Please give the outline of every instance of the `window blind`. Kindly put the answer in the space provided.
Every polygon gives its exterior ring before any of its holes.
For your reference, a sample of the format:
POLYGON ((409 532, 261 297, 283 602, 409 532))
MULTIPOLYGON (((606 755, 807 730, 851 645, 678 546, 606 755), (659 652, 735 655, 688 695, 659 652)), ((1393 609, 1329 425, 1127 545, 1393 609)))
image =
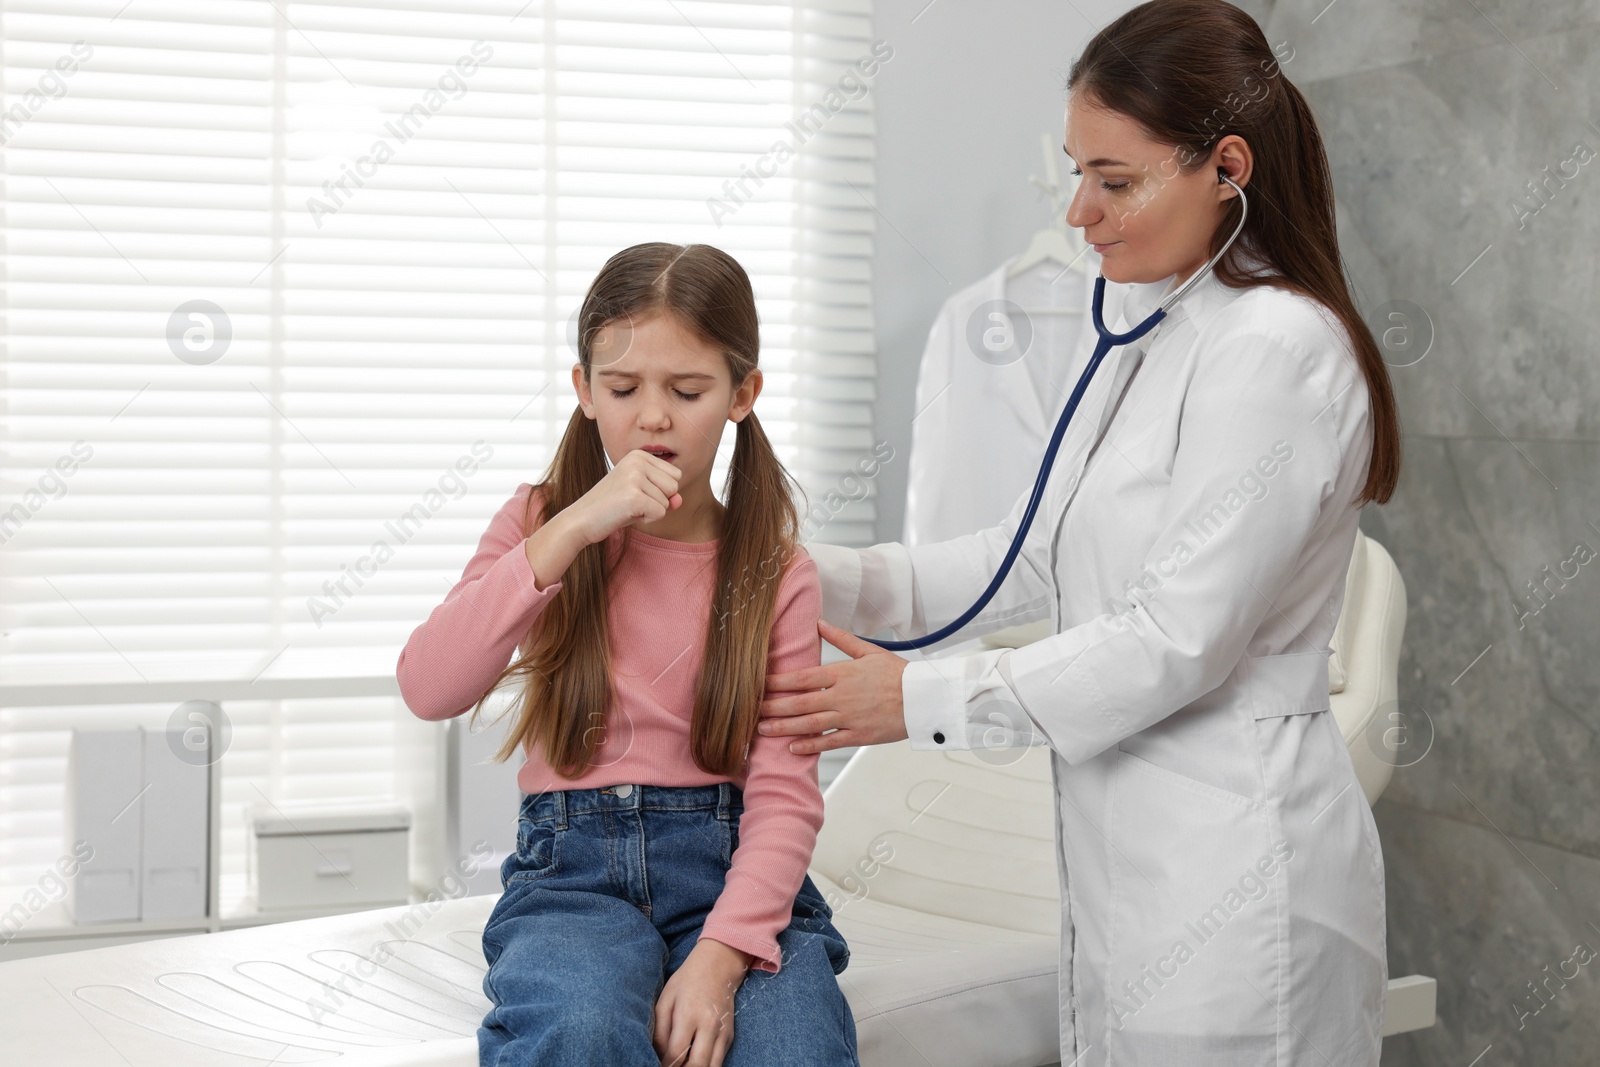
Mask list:
MULTIPOLYGON (((63 849, 63 787, 71 726, 163 722, 175 702, 142 699, 153 684, 193 680, 202 700, 208 679, 308 679, 391 673, 401 645, 456 579, 495 509, 544 469, 571 411, 572 319, 593 274, 614 251, 645 240, 713 243, 741 260, 758 291, 765 383, 757 413, 810 499, 805 535, 847 545, 874 541, 873 474, 887 460, 871 433, 874 368, 868 276, 872 234, 872 82, 893 52, 871 40, 869 1, 775 2, 388 0, 2 0, 0 170, 4 283, 0 306, 0 679, 44 687, 113 684, 123 702, 0 706, 0 892, 29 887, 63 849)), ((223 764, 224 878, 243 872, 243 808, 255 800, 404 795, 417 788, 405 709, 396 698, 317 696, 224 703, 234 734, 223 764)), ((729 432, 712 479, 719 492, 733 444, 729 432)))

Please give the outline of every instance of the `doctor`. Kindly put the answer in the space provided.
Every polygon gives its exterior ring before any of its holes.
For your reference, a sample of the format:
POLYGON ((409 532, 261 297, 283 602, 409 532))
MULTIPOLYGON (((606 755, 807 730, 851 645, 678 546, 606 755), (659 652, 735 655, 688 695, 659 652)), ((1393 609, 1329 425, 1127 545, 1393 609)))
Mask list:
POLYGON ((1084 176, 1066 216, 1100 252, 1104 277, 1128 287, 1119 333, 1138 323, 1219 249, 1239 221, 1237 183, 1252 202, 1240 239, 1141 344, 1112 350, 1084 398, 1016 567, 991 602, 954 641, 1047 617, 1053 634, 1025 647, 910 661, 851 635, 921 636, 960 615, 988 584, 1016 531, 1026 496, 1001 525, 941 543, 856 549, 807 544, 821 571, 825 638, 853 659, 769 678, 762 728, 805 752, 907 739, 920 752, 1044 743, 1052 750, 1062 916, 1059 1013, 1062 1064, 1155 1067, 1377 1067, 1386 981, 1384 867, 1374 822, 1329 706, 1327 662, 1362 503, 1389 499, 1399 474, 1399 430, 1386 367, 1343 282, 1327 159, 1310 110, 1251 17, 1221 0, 1154 0, 1109 23, 1089 44, 1069 75, 1064 148, 1084 176))

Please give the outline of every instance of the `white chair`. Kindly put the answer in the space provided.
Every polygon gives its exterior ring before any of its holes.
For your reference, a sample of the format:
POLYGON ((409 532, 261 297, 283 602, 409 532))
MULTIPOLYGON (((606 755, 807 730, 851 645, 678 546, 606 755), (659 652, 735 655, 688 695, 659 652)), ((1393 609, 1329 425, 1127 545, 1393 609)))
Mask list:
MULTIPOLYGON (((826 792, 826 817, 810 873, 834 905, 836 923, 853 950, 850 965, 839 978, 855 1013, 863 1067, 1038 1067, 1058 1062, 1058 1010, 1059 911, 1049 751, 1043 747, 972 752, 922 753, 902 742, 859 750, 826 792)), ((1376 800, 1393 773, 1393 739, 1377 717, 1395 708, 1399 653, 1406 612, 1404 584, 1384 547, 1358 532, 1330 661, 1330 702, 1369 804, 1376 800)), ((1433 1025, 1433 979, 1413 976, 1391 981, 1385 1034, 1433 1025)), ((1047 635, 1048 621, 989 635, 986 645, 1016 647, 1047 635)))

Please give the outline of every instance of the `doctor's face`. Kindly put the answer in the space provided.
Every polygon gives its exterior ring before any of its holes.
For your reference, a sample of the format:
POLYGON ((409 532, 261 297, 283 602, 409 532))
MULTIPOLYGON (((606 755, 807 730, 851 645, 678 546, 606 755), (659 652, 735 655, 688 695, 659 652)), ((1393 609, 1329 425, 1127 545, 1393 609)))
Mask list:
POLYGON ((1208 260, 1210 241, 1235 190, 1218 179, 1216 166, 1228 166, 1230 177, 1243 187, 1248 177, 1248 154, 1241 155, 1242 138, 1224 138, 1214 146, 1207 164, 1188 174, 1181 170, 1183 150, 1150 139, 1139 124, 1123 114, 1105 109, 1075 90, 1070 96, 1066 113, 1064 148, 1082 179, 1066 213, 1067 224, 1080 228, 1100 256, 1103 276, 1118 283, 1154 282, 1179 273, 1179 284, 1208 260))

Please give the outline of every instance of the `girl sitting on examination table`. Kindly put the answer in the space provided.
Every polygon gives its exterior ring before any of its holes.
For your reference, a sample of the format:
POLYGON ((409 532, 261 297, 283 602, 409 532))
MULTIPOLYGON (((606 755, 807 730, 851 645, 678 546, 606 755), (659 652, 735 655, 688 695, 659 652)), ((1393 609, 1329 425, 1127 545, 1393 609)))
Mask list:
POLYGON ((521 485, 493 519, 459 582, 409 638, 396 668, 403 697, 418 717, 437 721, 477 709, 508 678, 520 683, 500 760, 522 748, 517 848, 501 865, 504 891, 484 926, 485 993, 493 1005, 478 1032, 481 1064, 730 1067, 857 1065, 855 1023, 835 978, 850 956, 826 902, 806 872, 824 814, 815 756, 790 753, 786 740, 755 733, 767 675, 820 665, 820 591, 815 563, 799 545, 797 511, 782 467, 752 410, 761 389, 757 311, 749 278, 734 258, 711 246, 650 243, 627 248, 607 260, 583 301, 573 382, 579 401, 543 481, 521 485), (737 426, 724 507, 709 486, 712 466, 726 422, 737 426))

